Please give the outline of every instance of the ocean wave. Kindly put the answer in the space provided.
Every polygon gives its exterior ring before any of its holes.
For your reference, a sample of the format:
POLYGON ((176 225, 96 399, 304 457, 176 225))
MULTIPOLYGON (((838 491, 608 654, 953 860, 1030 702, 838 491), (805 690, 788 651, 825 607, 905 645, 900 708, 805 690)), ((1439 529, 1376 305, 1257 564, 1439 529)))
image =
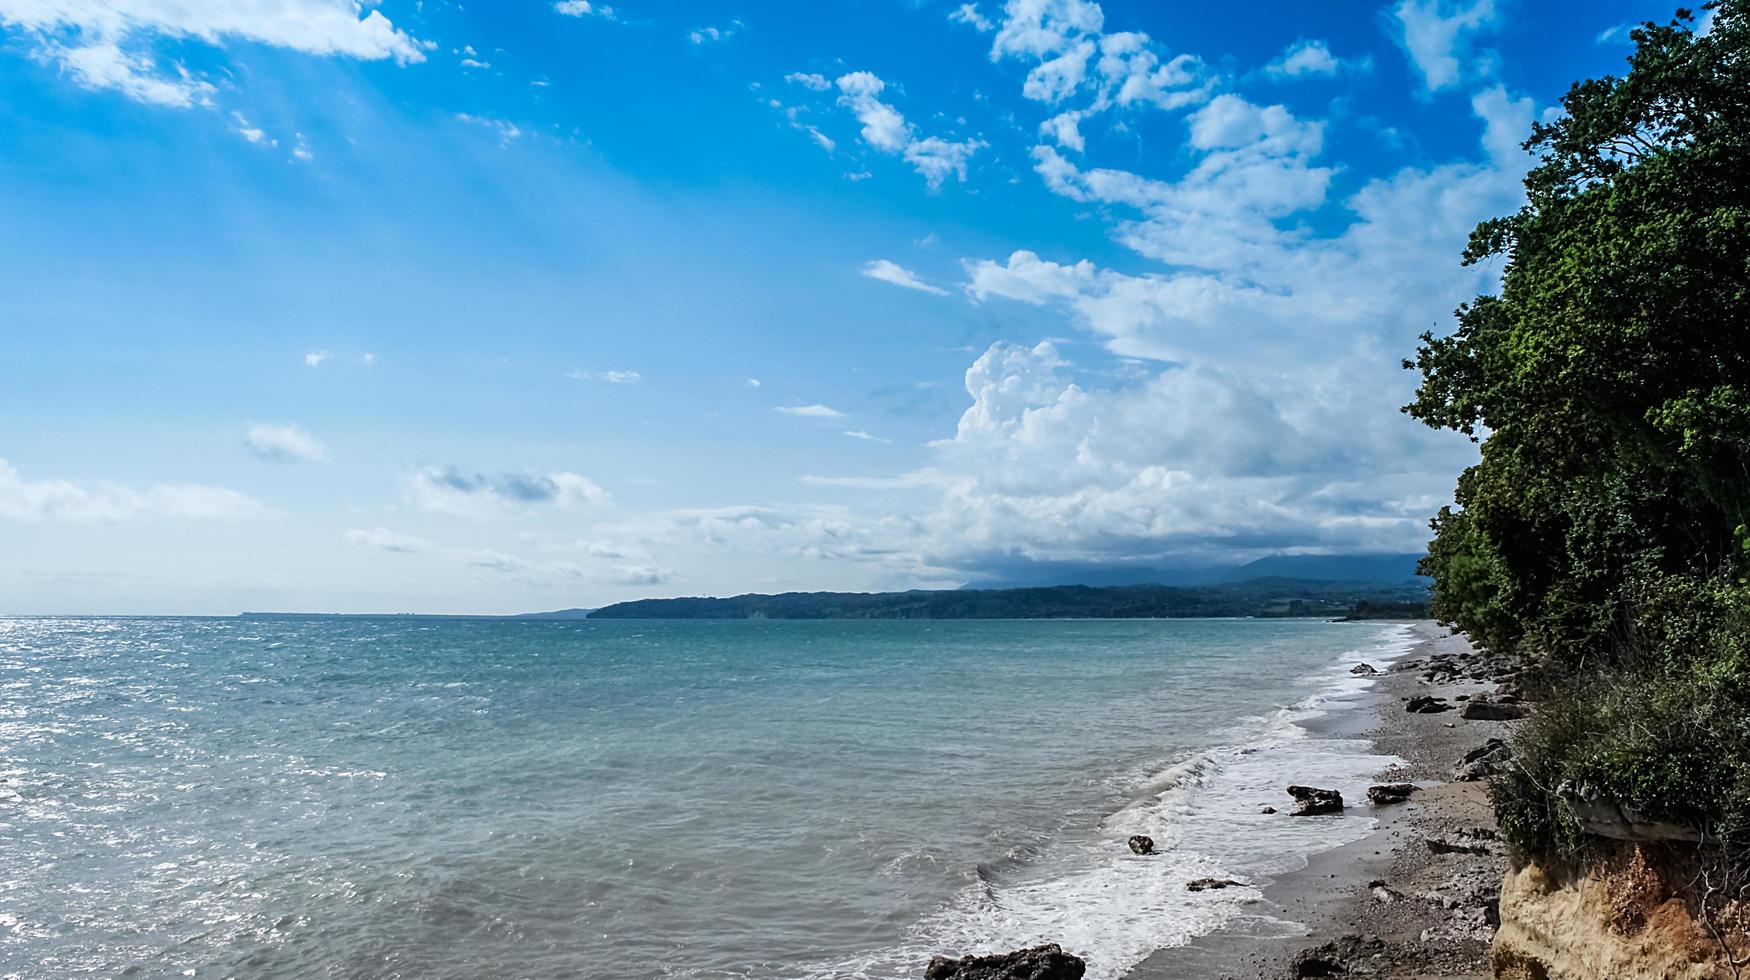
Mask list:
MULTIPOLYGON (((1314 691, 1266 716, 1244 720, 1213 745, 1165 760, 1133 781, 1132 799, 1099 820, 1090 833, 977 866, 976 882, 914 926, 899 946, 850 959, 809 965, 802 974, 815 979, 911 976, 933 955, 947 951, 978 952, 1056 942, 1088 959, 1088 980, 1118 978, 1158 949, 1182 945, 1248 914, 1245 907, 1273 877, 1303 868, 1314 854, 1365 837, 1377 823, 1371 817, 1298 821, 1261 813, 1263 805, 1287 807, 1282 788, 1293 782, 1336 787, 1351 799, 1359 799, 1376 772, 1398 760, 1375 754, 1365 738, 1317 737, 1302 723, 1365 706, 1374 678, 1349 672, 1358 661, 1383 666, 1403 657, 1414 643, 1409 627, 1390 627, 1370 646, 1348 651, 1313 673, 1314 691), (1239 879, 1244 886, 1192 893, 1185 884, 1204 877, 1239 879), (1146 857, 1131 854, 1124 842, 1133 833, 1153 837, 1158 854, 1146 857)), ((1273 923, 1286 931, 1296 928, 1293 923, 1273 923)))

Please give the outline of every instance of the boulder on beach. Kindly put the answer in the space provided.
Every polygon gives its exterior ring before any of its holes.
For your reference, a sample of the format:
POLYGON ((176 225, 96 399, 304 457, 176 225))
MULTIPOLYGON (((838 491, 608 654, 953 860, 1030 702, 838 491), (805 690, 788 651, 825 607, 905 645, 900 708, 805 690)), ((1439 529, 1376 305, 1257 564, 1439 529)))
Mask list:
POLYGON ((1417 788, 1414 784, 1405 782, 1376 785, 1370 787, 1367 792, 1369 802, 1374 805, 1385 805, 1401 803, 1407 801, 1417 788))
POLYGON ((1344 801, 1339 791, 1328 789, 1291 785, 1285 790, 1298 801, 1299 807, 1289 815, 1296 816, 1329 814, 1340 813, 1344 808, 1344 801))
POLYGON ((1139 855, 1148 855, 1154 853, 1155 843, 1152 838, 1146 835, 1133 835, 1128 840, 1128 846, 1135 853, 1139 855))
POLYGON ((925 971, 925 980, 1082 980, 1086 967, 1084 961, 1053 943, 1007 953, 957 958, 938 956, 932 959, 925 971))
POLYGON ((1411 698, 1406 704, 1405 709, 1408 713, 1437 713, 1452 710, 1454 706, 1442 698, 1424 695, 1411 698))
POLYGON ((1266 805, 1259 810, 1260 814, 1267 815, 1271 815, 1277 813, 1277 809, 1272 806, 1266 805))
POLYGON ((1472 782, 1481 780, 1501 773, 1513 756, 1512 748, 1500 738, 1491 738, 1481 746, 1469 751, 1455 769, 1452 777, 1455 782, 1472 782))
POLYGON ((1460 711, 1460 717, 1469 720, 1490 720, 1501 721, 1522 719, 1528 716, 1529 710, 1521 704, 1485 695, 1480 694, 1467 702, 1460 711))
POLYGON ((1369 664, 1364 662, 1352 667, 1350 673, 1358 675, 1374 675, 1379 673, 1378 669, 1369 664))
POLYGON ((1243 886, 1242 882, 1230 879, 1219 879, 1211 877, 1194 880, 1187 883, 1187 890, 1193 892, 1199 892, 1207 890, 1218 890, 1236 886, 1243 886))

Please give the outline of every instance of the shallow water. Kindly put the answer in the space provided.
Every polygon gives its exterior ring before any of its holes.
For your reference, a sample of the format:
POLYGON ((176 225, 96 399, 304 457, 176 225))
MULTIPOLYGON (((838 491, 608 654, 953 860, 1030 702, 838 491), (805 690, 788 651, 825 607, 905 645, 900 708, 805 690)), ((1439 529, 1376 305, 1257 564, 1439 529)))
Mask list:
POLYGON ((1404 627, 1298 621, 566 622, 382 619, 0 619, 0 975, 328 977, 917 977, 931 953, 1057 941, 1089 957, 1091 978, 1114 977, 1156 948, 1183 942, 1236 916, 1250 889, 1190 894, 1183 883, 1207 875, 1251 880, 1300 866, 1308 853, 1364 834, 1365 818, 1294 820, 1257 814, 1295 780, 1359 792, 1381 763, 1361 740, 1311 738, 1295 721, 1353 706, 1367 682, 1346 673, 1356 659, 1394 657, 1408 642, 1404 627), (1148 832, 1166 853, 1139 859, 1123 840, 1148 832))

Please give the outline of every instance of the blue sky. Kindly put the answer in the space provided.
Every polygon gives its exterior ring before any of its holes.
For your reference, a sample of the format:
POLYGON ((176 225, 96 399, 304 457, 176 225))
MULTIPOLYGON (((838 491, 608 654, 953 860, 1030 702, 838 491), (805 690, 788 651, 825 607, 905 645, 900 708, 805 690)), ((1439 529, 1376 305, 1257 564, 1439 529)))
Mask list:
POLYGON ((1458 266, 1469 227, 1518 206, 1523 136, 1575 79, 1621 70, 1628 23, 1671 15, 1665 4, 1446 0, 1227 7, 1059 0, 799 3, 350 2, 346 0, 0 0, 0 565, 0 612, 517 611, 657 595, 955 585, 1043 564, 1206 564, 1279 552, 1415 551, 1473 449, 1462 437, 1424 431, 1397 411, 1414 386, 1397 362, 1500 270, 1458 266))

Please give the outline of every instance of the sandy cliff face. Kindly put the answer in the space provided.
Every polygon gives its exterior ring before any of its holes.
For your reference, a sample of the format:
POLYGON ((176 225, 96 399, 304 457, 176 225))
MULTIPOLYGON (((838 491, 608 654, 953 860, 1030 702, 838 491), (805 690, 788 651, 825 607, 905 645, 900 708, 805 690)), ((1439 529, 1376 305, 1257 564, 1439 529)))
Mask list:
POLYGON ((1708 902, 1714 927, 1701 918, 1698 910, 1708 893, 1687 853, 1667 845, 1627 844, 1583 873, 1565 872, 1535 861, 1511 869, 1499 898, 1501 923, 1491 954, 1495 975, 1508 980, 1731 980, 1736 976, 1722 942, 1736 954, 1739 970, 1750 976, 1750 915, 1741 903, 1724 903, 1716 893, 1708 902))

